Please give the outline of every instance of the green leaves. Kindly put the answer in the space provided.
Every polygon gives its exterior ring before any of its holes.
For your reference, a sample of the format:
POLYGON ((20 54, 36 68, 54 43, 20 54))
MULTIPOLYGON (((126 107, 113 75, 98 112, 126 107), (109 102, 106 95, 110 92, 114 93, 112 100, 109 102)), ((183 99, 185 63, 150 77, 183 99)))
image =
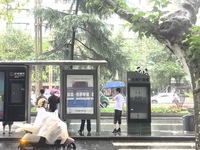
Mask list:
POLYGON ((149 0, 150 3, 154 3, 152 4, 156 7, 162 7, 162 8, 166 7, 171 3, 170 0, 149 0))
POLYGON ((199 61, 200 55, 200 48, 199 50, 200 44, 200 26, 194 26, 191 31, 192 31, 191 34, 187 35, 185 40, 181 42, 188 48, 185 51, 185 52, 187 55, 186 54, 186 59, 187 59, 189 63, 193 63, 196 64, 200 63, 200 59, 199 61))
POLYGON ((178 79, 183 77, 185 74, 181 66, 181 65, 177 59, 173 54, 168 52, 167 49, 152 37, 148 38, 144 37, 141 39, 135 39, 132 41, 133 43, 131 51, 133 52, 132 59, 131 63, 130 63, 132 71, 135 71, 136 66, 140 66, 143 68, 148 68, 151 79, 151 82, 152 88, 157 89, 168 86, 171 78, 172 77, 174 77, 178 79))
POLYGON ((25 3, 14 2, 16 1, 14 0, 0 0, 0 19, 2 19, 6 21, 10 24, 14 18, 14 13, 20 12, 19 7, 20 9, 20 7, 25 5, 25 3))
POLYGON ((173 106, 175 107, 171 106, 169 107, 152 107, 151 110, 152 113, 179 113, 184 112, 182 113, 187 113, 187 110, 186 112, 182 110, 184 109, 181 107, 173 106))
POLYGON ((102 16, 102 13, 107 14, 112 14, 109 12, 113 12, 113 11, 119 15, 121 17, 131 23, 130 28, 132 31, 137 32, 139 33, 139 37, 146 36, 148 37, 157 32, 157 29, 159 25, 159 21, 162 16, 167 12, 161 10, 166 7, 171 2, 168 0, 153 0, 149 1, 153 4, 153 8, 152 11, 146 11, 140 10, 136 8, 129 8, 127 5, 125 0, 90 0, 87 2, 87 6, 94 7, 98 6, 99 7, 101 8, 101 13, 100 13, 102 16))
POLYGON ((29 34, 24 32, 25 31, 18 30, 16 29, 10 28, 5 32, 0 34, 0 59, 3 60, 27 60, 32 58, 30 57, 34 55, 34 42, 29 34))
MULTIPOLYGON (((78 15, 73 15, 61 12, 55 11, 51 9, 45 9, 41 8, 43 9, 36 10, 36 16, 41 17, 43 21, 47 22, 47 26, 50 27, 53 32, 53 38, 50 44, 53 46, 54 50, 48 58, 50 58, 54 53, 55 57, 60 56, 59 58, 63 58, 64 55, 57 54, 59 50, 59 52, 69 52, 72 50, 69 48, 67 48, 66 44, 69 44, 72 39, 72 29, 75 28, 75 40, 74 55, 74 59, 88 59, 101 60, 103 59, 108 61, 106 68, 103 67, 101 72, 104 76, 103 82, 105 78, 107 81, 114 77, 116 70, 118 70, 120 77, 124 76, 123 72, 125 72, 129 68, 130 56, 129 58, 130 52, 126 51, 122 51, 125 46, 124 42, 124 38, 120 35, 113 37, 107 25, 103 22, 102 22, 98 16, 94 14, 82 13, 78 15)), ((64 59, 71 59, 68 57, 64 59)))

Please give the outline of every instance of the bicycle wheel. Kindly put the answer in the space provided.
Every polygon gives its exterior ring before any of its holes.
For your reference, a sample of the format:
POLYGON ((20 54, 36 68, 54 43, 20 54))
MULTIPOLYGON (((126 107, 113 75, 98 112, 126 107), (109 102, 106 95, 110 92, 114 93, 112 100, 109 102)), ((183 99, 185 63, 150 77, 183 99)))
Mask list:
POLYGON ((69 143, 71 144, 67 145, 67 150, 76 150, 76 146, 75 143, 69 143))

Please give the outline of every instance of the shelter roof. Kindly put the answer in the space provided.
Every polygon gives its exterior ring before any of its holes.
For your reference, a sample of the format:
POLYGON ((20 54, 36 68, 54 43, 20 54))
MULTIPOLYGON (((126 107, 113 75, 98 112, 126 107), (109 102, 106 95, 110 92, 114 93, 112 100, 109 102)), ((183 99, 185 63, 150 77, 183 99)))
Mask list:
POLYGON ((103 60, 26 60, 22 61, 0 61, 0 65, 91 65, 95 66, 107 64, 107 61, 103 60))

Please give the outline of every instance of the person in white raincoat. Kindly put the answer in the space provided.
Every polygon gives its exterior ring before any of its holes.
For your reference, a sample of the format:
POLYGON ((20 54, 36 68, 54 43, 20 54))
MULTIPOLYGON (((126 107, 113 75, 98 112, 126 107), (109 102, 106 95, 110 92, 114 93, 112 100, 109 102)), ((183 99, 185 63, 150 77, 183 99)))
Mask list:
MULTIPOLYGON (((24 125, 20 127, 23 131, 24 130, 31 132, 35 135, 43 137, 45 137, 47 145, 48 144, 55 144, 53 143, 57 140, 61 140, 61 144, 62 144, 67 140, 68 136, 67 126, 66 123, 65 123, 59 119, 58 114, 46 111, 47 106, 47 102, 46 99, 40 99, 38 102, 37 115, 35 121, 33 125, 27 124, 24 125)), ((31 136, 30 134, 29 136, 31 136)))
POLYGON ((45 137, 47 141, 45 141, 49 144, 53 144, 57 139, 62 140, 61 144, 62 142, 63 144, 68 136, 68 133, 66 123, 62 122, 59 118, 57 113, 56 112, 52 113, 53 112, 47 112, 46 110, 48 106, 47 100, 43 98, 39 100, 38 103, 37 115, 34 123, 33 126, 35 126, 39 127, 39 130, 37 134, 39 136, 45 137))
POLYGON ((38 104, 38 108, 36 109, 37 111, 37 113, 33 126, 38 126, 42 124, 42 120, 49 115, 51 114, 45 110, 48 108, 48 103, 45 98, 41 98, 40 100, 39 98, 38 104))

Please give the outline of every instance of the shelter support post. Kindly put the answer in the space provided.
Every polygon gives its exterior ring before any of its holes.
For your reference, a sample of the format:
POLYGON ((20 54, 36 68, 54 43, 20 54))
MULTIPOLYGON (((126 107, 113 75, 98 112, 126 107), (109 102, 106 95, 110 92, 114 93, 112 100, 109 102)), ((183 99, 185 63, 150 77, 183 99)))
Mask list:
POLYGON ((31 84, 32 82, 31 78, 32 74, 32 65, 31 65, 29 66, 28 67, 27 76, 28 82, 26 84, 28 90, 26 91, 29 93, 25 95, 27 95, 26 99, 27 99, 26 103, 27 101, 26 105, 27 107, 26 110, 27 108, 26 113, 27 123, 31 123, 31 105, 30 107, 31 101, 31 96, 32 88, 31 84))
POLYGON ((64 71, 63 71, 65 67, 63 66, 65 65, 61 65, 59 66, 60 68, 60 92, 61 90, 60 97, 60 108, 59 106, 60 110, 59 108, 60 117, 62 120, 65 116, 64 117, 65 112, 65 108, 66 110, 65 105, 66 107, 65 102, 65 98, 64 100, 65 94, 64 90, 65 88, 64 89, 65 85, 64 83, 65 83, 64 77, 65 79, 64 75, 64 71))
POLYGON ((96 88, 97 86, 96 91, 97 95, 96 93, 97 103, 97 110, 96 115, 97 113, 96 126, 96 134, 99 135, 100 133, 100 95, 99 97, 100 93, 99 94, 100 90, 100 83, 99 85, 100 77, 100 66, 97 66, 96 69, 97 73, 96 82, 96 88))

